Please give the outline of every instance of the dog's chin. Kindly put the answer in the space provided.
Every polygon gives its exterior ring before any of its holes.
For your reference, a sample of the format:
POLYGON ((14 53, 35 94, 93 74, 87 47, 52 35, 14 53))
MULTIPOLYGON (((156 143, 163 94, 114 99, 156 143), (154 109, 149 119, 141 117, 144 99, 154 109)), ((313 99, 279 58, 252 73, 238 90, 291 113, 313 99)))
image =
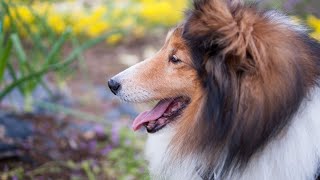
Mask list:
POLYGON ((135 131, 140 129, 144 126, 148 133, 155 133, 161 130, 170 124, 171 124, 177 120, 182 114, 185 109, 189 104, 191 100, 189 97, 183 96, 176 96, 178 97, 171 98, 167 98, 160 100, 159 101, 152 110, 147 111, 143 112, 140 114, 138 116, 134 121, 132 127, 135 131))

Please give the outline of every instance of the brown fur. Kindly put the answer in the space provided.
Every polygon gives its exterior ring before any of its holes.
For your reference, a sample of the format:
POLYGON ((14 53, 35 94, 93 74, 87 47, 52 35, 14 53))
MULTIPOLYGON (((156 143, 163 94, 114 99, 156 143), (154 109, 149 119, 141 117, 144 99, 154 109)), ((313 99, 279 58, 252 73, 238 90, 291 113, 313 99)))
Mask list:
POLYGON ((298 109, 302 100, 307 94, 310 88, 315 85, 319 74, 319 64, 314 57, 310 57, 310 47, 303 41, 302 34, 279 22, 273 21, 262 12, 258 11, 255 7, 245 6, 241 3, 237 2, 228 3, 222 0, 199 0, 194 2, 194 9, 187 13, 183 36, 191 50, 193 55, 202 56, 198 57, 193 56, 193 63, 198 72, 198 79, 203 86, 202 91, 196 91, 196 97, 183 117, 172 144, 173 149, 180 158, 194 153, 204 156, 207 161, 203 165, 213 169, 222 157, 225 157, 224 172, 230 168, 242 167, 249 161, 251 156, 265 146, 270 139, 280 133, 290 122, 292 116, 298 109), (217 94, 211 94, 213 89, 217 94), (196 112, 200 105, 201 110, 196 112))

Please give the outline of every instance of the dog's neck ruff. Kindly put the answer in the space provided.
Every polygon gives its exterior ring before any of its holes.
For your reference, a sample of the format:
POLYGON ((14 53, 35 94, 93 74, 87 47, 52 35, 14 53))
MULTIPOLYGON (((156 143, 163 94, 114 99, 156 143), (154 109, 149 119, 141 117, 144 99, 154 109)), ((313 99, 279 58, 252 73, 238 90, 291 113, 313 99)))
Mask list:
MULTIPOLYGON (((235 169, 226 177, 223 179, 238 180, 299 180, 312 180, 316 178, 320 158, 320 145, 319 141, 320 137, 320 88, 314 88, 304 100, 299 109, 286 129, 276 137, 271 140, 263 149, 255 154, 250 160, 244 169, 240 170, 235 169)), ((173 127, 168 127, 156 134, 149 135, 146 147, 146 156, 149 161, 151 174, 154 179, 167 179, 165 180, 190 179, 194 180, 207 178, 199 176, 197 166, 198 162, 201 162, 203 157, 196 155, 184 158, 178 162, 171 161, 172 158, 168 150, 169 144, 175 132, 173 127)), ((216 172, 208 172, 212 174, 216 172)))

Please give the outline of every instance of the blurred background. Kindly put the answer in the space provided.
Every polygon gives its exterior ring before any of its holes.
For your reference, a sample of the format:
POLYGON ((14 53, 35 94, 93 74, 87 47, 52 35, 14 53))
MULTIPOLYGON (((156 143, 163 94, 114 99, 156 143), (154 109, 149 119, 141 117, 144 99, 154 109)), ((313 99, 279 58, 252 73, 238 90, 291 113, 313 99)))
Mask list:
MULTIPOLYGON (((137 105, 121 102, 111 94, 106 85, 107 79, 128 67, 154 54, 162 45, 167 31, 181 21, 184 9, 190 4, 188 0, 76 0, 53 0, 49 1, 35 0, 0 0, 0 179, 87 179, 91 180, 98 179, 148 179, 147 164, 143 157, 143 149, 146 136, 144 132, 133 133, 130 127, 132 120, 141 110, 146 108, 148 104, 137 105)), ((320 0, 259 0, 259 6, 271 9, 279 9, 290 15, 293 20, 308 27, 312 37, 320 41, 320 0)))

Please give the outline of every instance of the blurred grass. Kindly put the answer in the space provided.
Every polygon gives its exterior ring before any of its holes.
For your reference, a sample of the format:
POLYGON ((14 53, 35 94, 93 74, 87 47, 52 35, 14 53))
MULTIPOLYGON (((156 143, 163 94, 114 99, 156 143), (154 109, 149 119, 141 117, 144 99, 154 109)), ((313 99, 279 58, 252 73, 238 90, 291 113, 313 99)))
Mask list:
POLYGON ((0 101, 15 88, 18 88, 21 93, 25 98, 25 111, 31 111, 32 100, 31 95, 37 86, 41 85, 49 92, 51 91, 43 80, 43 78, 49 71, 56 71, 55 75, 60 76, 59 72, 63 72, 68 66, 80 56, 83 51, 105 40, 106 38, 118 33, 120 30, 111 30, 89 40, 85 41, 80 45, 74 45, 71 52, 66 57, 62 57, 63 53, 63 47, 70 41, 76 41, 76 37, 72 36, 72 32, 70 28, 67 28, 58 33, 54 33, 51 28, 47 23, 47 19, 31 9, 25 9, 28 7, 24 5, 22 9, 15 9, 17 6, 2 0, 1 0, 0 21, 1 22, 0 27, 0 57, 1 61, 0 68, 0 82, 2 82, 0 86, 0 101), (33 31, 31 21, 36 18, 37 18, 38 27, 39 31, 33 31), (8 71, 9 75, 12 80, 8 82, 4 77, 6 71, 8 71), (45 37, 38 33, 41 29, 49 34, 45 37), (9 27, 7 23, 8 18, 10 20, 9 27))

